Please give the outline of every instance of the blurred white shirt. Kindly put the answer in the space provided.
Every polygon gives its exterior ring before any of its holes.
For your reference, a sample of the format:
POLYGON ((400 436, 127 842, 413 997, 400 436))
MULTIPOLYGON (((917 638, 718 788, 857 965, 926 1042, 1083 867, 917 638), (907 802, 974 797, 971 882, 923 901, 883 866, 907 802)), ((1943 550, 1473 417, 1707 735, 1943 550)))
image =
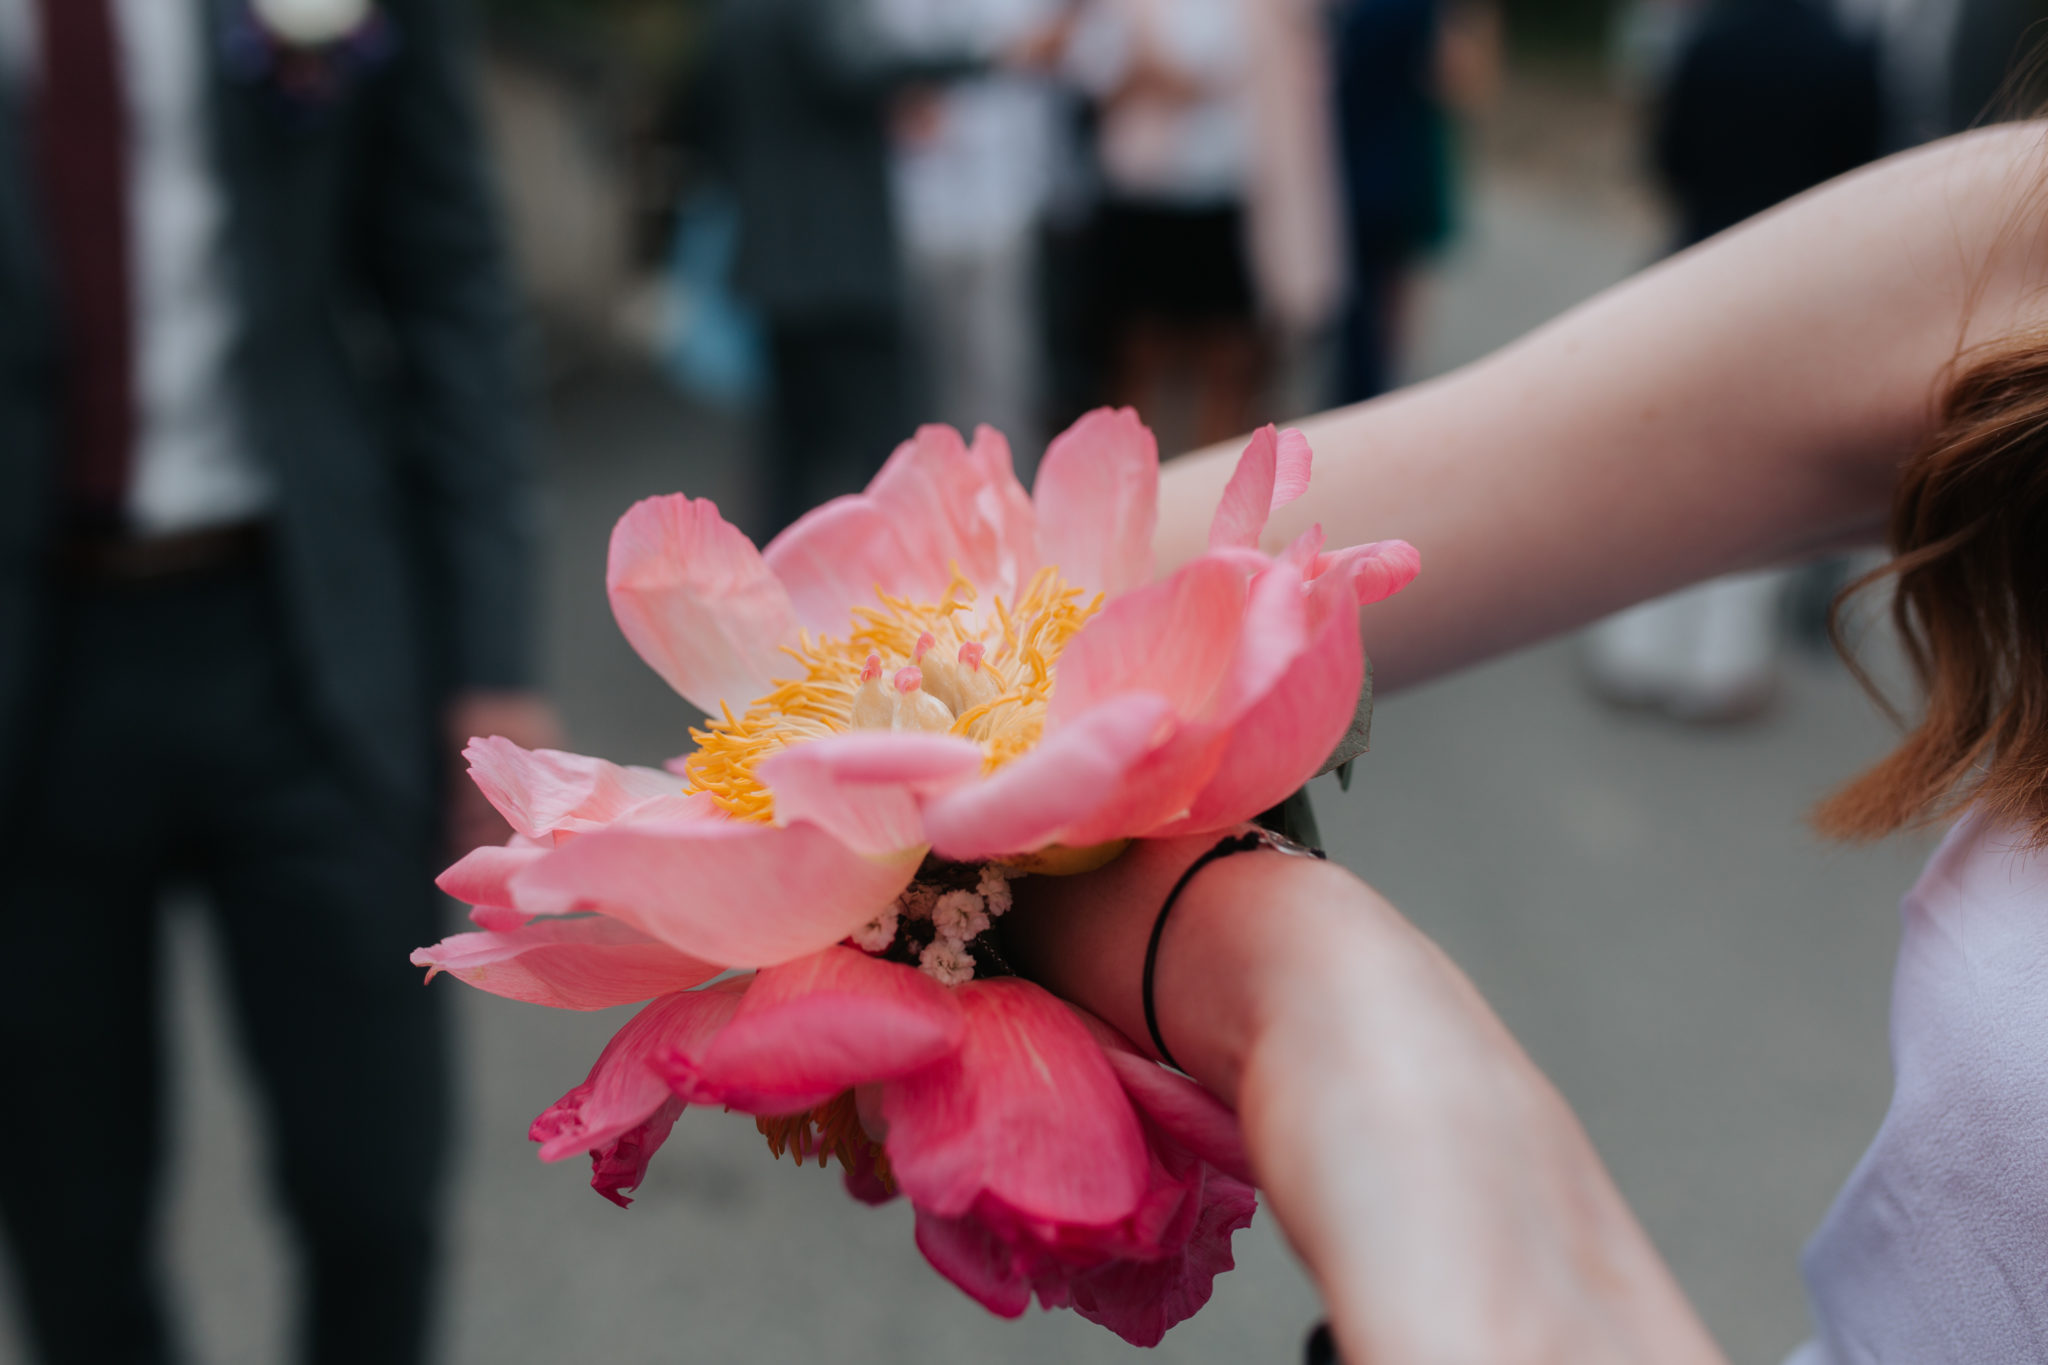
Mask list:
MULTIPOLYGON (((138 419, 128 504, 131 527, 140 535, 166 535, 243 521, 266 511, 274 496, 273 479, 255 460, 242 435, 230 373, 230 356, 239 322, 226 253, 226 204, 214 163, 208 99, 212 7, 204 0, 110 0, 130 115, 129 150, 134 366, 138 419)), ((36 0, 0 0, 0 68, 6 80, 32 86, 39 63, 36 0)))
POLYGON ((1251 171, 1253 135, 1250 100, 1251 36, 1242 6, 1261 0, 1093 0, 1076 31, 1068 52, 1068 70, 1076 82, 1105 103, 1100 125, 1099 146, 1103 176, 1113 195, 1192 206, 1244 200, 1251 171), (1192 100, 1135 92, 1114 98, 1147 55, 1201 91, 1192 100))
MULTIPOLYGON (((1042 79, 998 72, 950 83, 935 93, 929 119, 916 137, 898 139, 893 169, 902 230, 912 251, 956 255, 1005 249, 1035 226, 1050 196, 1056 150, 1055 96, 1042 79)), ((967 53, 992 55, 1028 36, 1057 13, 1057 0, 873 0, 875 21, 886 40, 909 54, 967 53)))

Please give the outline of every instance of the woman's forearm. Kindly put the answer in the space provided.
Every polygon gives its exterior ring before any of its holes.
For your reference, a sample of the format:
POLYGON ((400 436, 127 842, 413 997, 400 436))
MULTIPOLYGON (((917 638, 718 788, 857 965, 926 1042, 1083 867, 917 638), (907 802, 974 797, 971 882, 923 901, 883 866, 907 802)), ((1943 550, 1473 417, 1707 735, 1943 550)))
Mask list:
MULTIPOLYGON (((1988 130, 1905 155, 1839 181, 1625 282, 1491 358, 1427 385, 1302 423, 1317 451, 1309 494, 1276 515, 1267 535, 1275 545, 1319 521, 1337 545, 1400 536, 1420 549, 1425 572, 1412 588, 1372 609, 1366 625, 1380 685, 1392 689, 1574 626, 1610 610, 1716 573, 1789 560, 1881 533, 1896 467, 1931 427, 1940 378, 1960 348, 2040 323, 2043 270, 2041 216, 2027 212, 2045 169, 2038 126, 1988 130)), ((1236 451, 1206 451, 1170 465, 1163 482, 1157 547, 1162 568, 1198 554, 1236 451)))
MULTIPOLYGON (((1200 871, 1176 903, 1162 939, 1154 987, 1161 1032, 1180 1063, 1239 1111, 1250 1160, 1268 1204, 1318 1283, 1347 1359, 1378 1361, 1635 1362, 1718 1365, 1720 1355, 1626 1206, 1569 1109, 1453 965, 1367 886, 1335 866, 1266 851, 1226 857, 1200 871)), ((1027 878, 1006 929, 1012 953, 1025 972, 1142 1042, 1147 1036, 1139 990, 1146 941, 1168 888, 1214 838, 1139 843, 1109 868, 1081 879, 1027 878)))

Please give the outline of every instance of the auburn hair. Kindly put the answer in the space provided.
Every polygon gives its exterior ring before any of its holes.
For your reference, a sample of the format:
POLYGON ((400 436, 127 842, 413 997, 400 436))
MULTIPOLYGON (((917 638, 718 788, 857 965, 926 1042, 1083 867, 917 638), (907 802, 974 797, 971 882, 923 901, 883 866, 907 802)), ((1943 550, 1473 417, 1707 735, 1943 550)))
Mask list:
POLYGON ((2034 846, 2048 846, 2048 329, 2012 336, 1959 357, 1934 433, 1904 466, 1895 492, 1889 538, 1894 560, 1849 586, 1834 604, 1834 639, 1867 689, 1891 710, 1844 645, 1843 606, 1860 590, 1889 580, 1893 586, 1892 618, 1925 697, 1924 714, 1893 753, 1822 803, 1814 814, 1819 830, 1836 838, 1869 839, 1934 822, 1968 805, 2030 834, 2034 846))

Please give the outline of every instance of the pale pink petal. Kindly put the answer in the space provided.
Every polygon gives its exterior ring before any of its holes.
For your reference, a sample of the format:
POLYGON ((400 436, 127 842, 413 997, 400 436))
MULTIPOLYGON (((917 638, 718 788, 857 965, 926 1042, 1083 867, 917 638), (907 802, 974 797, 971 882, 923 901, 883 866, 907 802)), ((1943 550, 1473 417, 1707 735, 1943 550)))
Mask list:
POLYGON ((590 1010, 637 1002, 698 985, 719 973, 721 967, 694 959, 606 917, 569 920, 541 920, 507 931, 458 934, 412 954, 412 965, 429 968, 428 981, 442 970, 477 988, 512 999, 566 1009, 590 1010))
POLYGON ((661 797, 682 796, 681 785, 674 776, 655 769, 620 766, 601 759, 555 750, 526 750, 501 737, 474 738, 464 751, 471 778, 517 833, 543 843, 558 832, 576 833, 604 826, 661 797))
POLYGON ((878 592, 924 600, 933 592, 929 565, 914 557, 898 531, 904 529, 897 515, 865 495, 847 495, 813 509, 778 535, 764 551, 765 562, 787 589, 802 626, 816 635, 842 637, 851 629, 853 607, 876 604, 878 592))
POLYGON ((1212 519, 1209 541, 1211 548, 1234 546, 1255 548, 1273 506, 1279 441, 1276 428, 1269 424, 1255 432, 1235 468, 1212 519))
POLYGON ((924 810, 924 827, 934 850, 946 859, 973 861, 1039 849, 1062 839, 1066 831, 1087 820, 1124 789, 1127 776, 1172 735, 1172 705, 1165 698, 1147 693, 1130 693, 1110 700, 1046 735, 1038 745, 981 782, 964 785, 930 799, 924 810))
POLYGON ((831 736, 788 747, 762 760, 756 772, 772 794, 777 821, 784 823, 808 822, 819 826, 859 853, 881 854, 926 846, 921 798, 943 792, 977 776, 983 761, 982 749, 971 741, 946 735, 873 731, 831 736))
POLYGON ((1239 566, 1211 555, 1189 562, 1170 577, 1114 598, 1076 635, 1061 654, 1048 710, 1047 734, 1111 698, 1139 690, 1165 698, 1178 718, 1198 717, 1209 706, 1236 655, 1248 597, 1248 580, 1239 566))
POLYGON ((900 1187, 916 1206, 941 1217, 960 1217, 987 1197, 1024 1219, 1096 1227, 1117 1223, 1133 1213, 1145 1192, 1148 1166, 1144 1138, 1136 1115, 1101 1050, 1072 1012, 1052 995, 1015 977, 973 981, 953 991, 965 1014, 965 1032, 956 1053, 881 1090, 887 1153, 900 1187))
POLYGON ((622 1027, 605 1048, 586 1079, 541 1114, 530 1127, 529 1138, 541 1144, 541 1159, 555 1162, 587 1151, 593 1159, 593 1185, 616 1203, 625 1204, 621 1189, 635 1187, 648 1159, 664 1138, 681 1106, 651 1063, 677 1047, 697 1044, 723 1026, 736 1009, 747 982, 736 980, 660 998, 647 1005, 622 1027))
POLYGON ((449 896, 473 906, 510 909, 514 906, 509 881, 516 873, 547 855, 545 846, 528 843, 516 843, 503 846, 481 846, 466 854, 436 878, 436 885, 449 896))
POLYGON ((1273 807, 1315 775, 1349 728, 1363 682, 1364 659, 1350 587, 1341 578, 1321 581, 1312 590, 1305 619, 1298 615, 1303 603, 1289 567, 1272 570, 1272 580, 1283 583, 1296 618, 1291 639, 1304 642, 1288 654, 1275 653, 1281 666, 1277 677, 1270 673, 1247 680, 1245 703, 1229 720, 1228 745, 1184 817, 1156 832, 1159 838, 1229 828, 1273 807))
POLYGON ((747 537, 722 519, 711 502, 673 495, 637 502, 621 519, 612 534, 606 582, 613 611, 623 633, 641 657, 679 693, 708 714, 717 715, 722 701, 738 713, 792 667, 781 646, 795 642, 800 626, 788 594, 747 537))
POLYGON ((919 851, 887 858, 862 857, 819 828, 806 824, 785 827, 730 820, 663 820, 617 824, 578 837, 513 878, 517 907, 530 913, 556 915, 591 909, 603 912, 699 959, 740 966, 767 966, 801 957, 837 943, 889 905, 908 883, 920 860, 919 851))
POLYGON ((1316 576, 1319 562, 1326 543, 1326 534, 1318 522, 1299 535, 1277 557, 1277 561, 1294 569, 1304 581, 1316 576))
POLYGON ((1036 567, 1033 508, 1013 472, 1008 444, 991 428, 981 427, 971 448, 952 427, 930 425, 897 449, 863 494, 826 505, 793 525, 769 545, 765 558, 798 603, 804 624, 816 632, 842 636, 851 625, 850 608, 875 602, 875 588, 919 601, 937 601, 951 582, 955 566, 985 594, 1011 595, 1036 567))
POLYGON ((1033 495, 1036 510, 1038 561, 1058 566, 1069 583, 1115 596, 1150 581, 1152 574, 1152 542, 1156 523, 1159 467, 1156 440, 1131 409, 1091 411, 1051 443, 1039 468, 1033 495))
POLYGON ((1390 540, 1346 548, 1318 556, 1316 577, 1336 576, 1351 583, 1357 606, 1369 605, 1392 595, 1408 585, 1420 571, 1420 556, 1413 546, 1404 541, 1390 540))
POLYGON ((959 1048, 964 1014, 951 992, 915 968, 880 960, 848 947, 833 947, 813 956, 760 972, 730 1024, 701 1047, 676 1050, 662 1065, 673 1091, 693 1104, 720 1104, 753 1114, 791 1114, 811 1108, 858 1085, 895 1079, 938 1061, 959 1048))
POLYGON ((1304 433, 1294 427, 1280 430, 1276 455, 1276 472, 1270 510, 1277 510, 1302 496, 1310 485, 1313 459, 1311 447, 1304 433))
POLYGON ((1298 498, 1308 488, 1312 455, 1305 437, 1297 430, 1276 431, 1270 424, 1254 434, 1224 491, 1213 519, 1209 542, 1212 549, 1231 547, 1256 548, 1272 511, 1298 498))

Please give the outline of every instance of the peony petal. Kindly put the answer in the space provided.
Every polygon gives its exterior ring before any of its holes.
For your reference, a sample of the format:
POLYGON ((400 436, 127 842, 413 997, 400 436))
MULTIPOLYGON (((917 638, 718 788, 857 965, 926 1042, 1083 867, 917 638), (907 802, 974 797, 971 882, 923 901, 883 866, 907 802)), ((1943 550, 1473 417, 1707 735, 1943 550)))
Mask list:
POLYGON ((1018 1248, 983 1221, 970 1218, 943 1218, 919 1207, 915 1218, 915 1242, 932 1266, 957 1287, 996 1316, 1013 1319, 1021 1316, 1031 1302, 1033 1283, 1019 1264, 1018 1248))
POLYGON ((620 766, 598 758, 554 750, 526 750, 501 737, 472 739, 464 752, 473 781, 518 833, 545 844, 557 832, 577 833, 604 826, 657 799, 683 796, 676 777, 655 769, 620 766))
POLYGON ((815 955, 760 972, 730 1024, 701 1048, 677 1050, 662 1065, 673 1091, 691 1103, 724 1105, 753 1114, 792 1114, 818 1105, 857 1085, 895 1079, 941 1060, 959 1048, 964 1026, 962 1008, 949 991, 913 967, 883 961, 848 947, 833 947, 815 955))
POLYGON ((1066 1288, 1073 1308, 1082 1316, 1105 1327, 1133 1345, 1146 1349, 1157 1345, 1169 1328, 1195 1314, 1211 1297, 1215 1276, 1235 1266, 1230 1243, 1234 1232, 1249 1225, 1256 1209, 1256 1195, 1251 1186, 1210 1169, 1201 1169, 1196 1187, 1183 1196, 1182 1215, 1187 1224, 1173 1230, 1170 1252, 1154 1259, 1123 1258, 1072 1276, 1066 1288))
POLYGON ((1248 598, 1247 579, 1241 568, 1227 560, 1207 556, 1191 561, 1168 578, 1127 593, 1109 602, 1067 645, 1060 657, 1047 715, 1047 734, 1109 699, 1131 692, 1147 692, 1167 699, 1177 719, 1195 718, 1208 707, 1234 659, 1248 598))
POLYGON ((1230 547, 1256 548, 1272 512, 1299 497, 1308 488, 1312 456, 1306 438, 1297 430, 1278 431, 1271 424, 1253 434, 1221 498, 1212 522, 1209 544, 1212 550, 1230 547))
POLYGON ((1296 428, 1284 428, 1279 433, 1276 460, 1276 470, 1270 510, 1276 511, 1301 497, 1310 486, 1313 460, 1312 450, 1305 434, 1296 428))
POLYGON ((472 986, 507 998, 564 1009, 591 1010, 633 1003, 696 986, 718 974, 720 967, 686 956, 615 921, 596 917, 576 920, 538 921, 507 931, 458 934, 412 954, 412 965, 429 968, 428 980, 443 970, 472 986))
POLYGON ((765 562, 787 589, 802 627, 818 635, 842 636, 851 628, 853 607, 874 604, 878 592, 921 599, 930 591, 926 566, 915 561, 898 533, 898 521, 889 510, 864 495, 839 497, 810 511, 775 538, 764 552, 765 562))
POLYGON ((812 822, 861 854, 886 854, 928 845, 920 798, 945 791, 977 776, 985 758, 979 744, 947 735, 872 731, 837 735, 790 746, 762 760, 756 772, 773 795, 777 821, 784 823, 812 822))
POLYGON ((877 590, 919 601, 937 601, 951 582, 955 566, 987 594, 1011 596, 1036 568, 1035 513, 1013 471, 1008 444, 993 428, 981 427, 971 448, 952 427, 930 425, 897 449, 862 495, 836 500, 800 519, 769 545, 765 560, 786 585, 807 629, 842 636, 850 626, 852 607, 872 603, 877 590))
POLYGON ((1237 1116, 1201 1084, 1146 1057, 1122 1034, 1088 1013, 1075 1008, 1076 1015, 1099 1044, 1128 1095, 1143 1115, 1196 1157, 1238 1181, 1254 1184, 1237 1116))
POLYGON ((503 846, 481 846, 466 854, 436 878, 436 885, 449 896, 474 906, 510 909, 514 906, 509 881, 518 872, 547 855, 547 848, 538 844, 514 842, 503 846))
POLYGON ((515 876, 512 885, 518 907, 530 913, 557 915, 597 909, 693 956, 729 965, 767 966, 801 957, 837 943, 888 906, 909 882, 920 860, 920 851, 887 858, 862 857, 818 827, 805 824, 783 827, 732 820, 664 820, 616 824, 579 837, 515 876))
POLYGON ((615 618, 634 649, 671 687, 701 709, 715 716, 723 701, 739 712, 791 666, 781 648, 796 641, 800 627, 789 595, 747 537, 722 519, 711 502, 673 495, 637 502, 618 522, 611 539, 606 583, 615 618))
POLYGON ((1002 767, 991 778, 951 790, 926 802, 923 825, 936 853, 955 861, 974 861, 1041 849, 1093 815, 1123 790, 1126 779, 1173 731, 1172 705, 1166 698, 1147 693, 1130 693, 1105 702, 1047 735, 1037 746, 1002 767))
POLYGON ((1147 1184, 1147 1156, 1139 1121, 1101 1050, 1071 1011, 1048 992, 1016 978, 971 981, 953 992, 964 1012, 965 1033, 956 1053, 881 1090, 887 1154, 899 1185, 917 1207, 940 1217, 959 1217, 989 1198, 1025 1220, 1098 1227, 1117 1223, 1136 1210, 1147 1184))
POLYGON ((1131 409, 1091 411, 1051 443, 1039 468, 1032 498, 1036 507, 1038 561, 1058 566, 1068 582, 1115 596, 1152 580, 1152 545, 1157 513, 1159 465, 1156 440, 1131 409))
POLYGON ((1351 547, 1318 556, 1316 573, 1319 578, 1334 575, 1351 583, 1357 606, 1369 605, 1392 595, 1408 585, 1420 572, 1420 556, 1413 546, 1404 541, 1390 540, 1351 547))
MULTIPOLYGON (((1340 578, 1319 581, 1305 605, 1291 568, 1279 567, 1269 577, 1287 596, 1272 601, 1272 617, 1291 611, 1293 649, 1248 643, 1257 632, 1247 629, 1248 653, 1265 650, 1281 667, 1243 678, 1244 702, 1228 719, 1228 744, 1184 817, 1156 832, 1158 837, 1222 830, 1248 820, 1279 803, 1316 774, 1349 727, 1364 679, 1364 659, 1350 586, 1340 578)), ((1265 614, 1256 609, 1247 615, 1256 622, 1265 614)))
POLYGON ((530 1139, 541 1144, 541 1159, 554 1162, 587 1151, 593 1159, 593 1185, 616 1203, 627 1203, 619 1191, 636 1186, 652 1153, 661 1144, 681 1107, 651 1063, 679 1046, 695 1045, 715 1032, 732 1016, 748 983, 743 978, 667 996, 650 1003, 624 1025, 603 1050, 586 1079, 538 1116, 529 1130, 530 1139))

